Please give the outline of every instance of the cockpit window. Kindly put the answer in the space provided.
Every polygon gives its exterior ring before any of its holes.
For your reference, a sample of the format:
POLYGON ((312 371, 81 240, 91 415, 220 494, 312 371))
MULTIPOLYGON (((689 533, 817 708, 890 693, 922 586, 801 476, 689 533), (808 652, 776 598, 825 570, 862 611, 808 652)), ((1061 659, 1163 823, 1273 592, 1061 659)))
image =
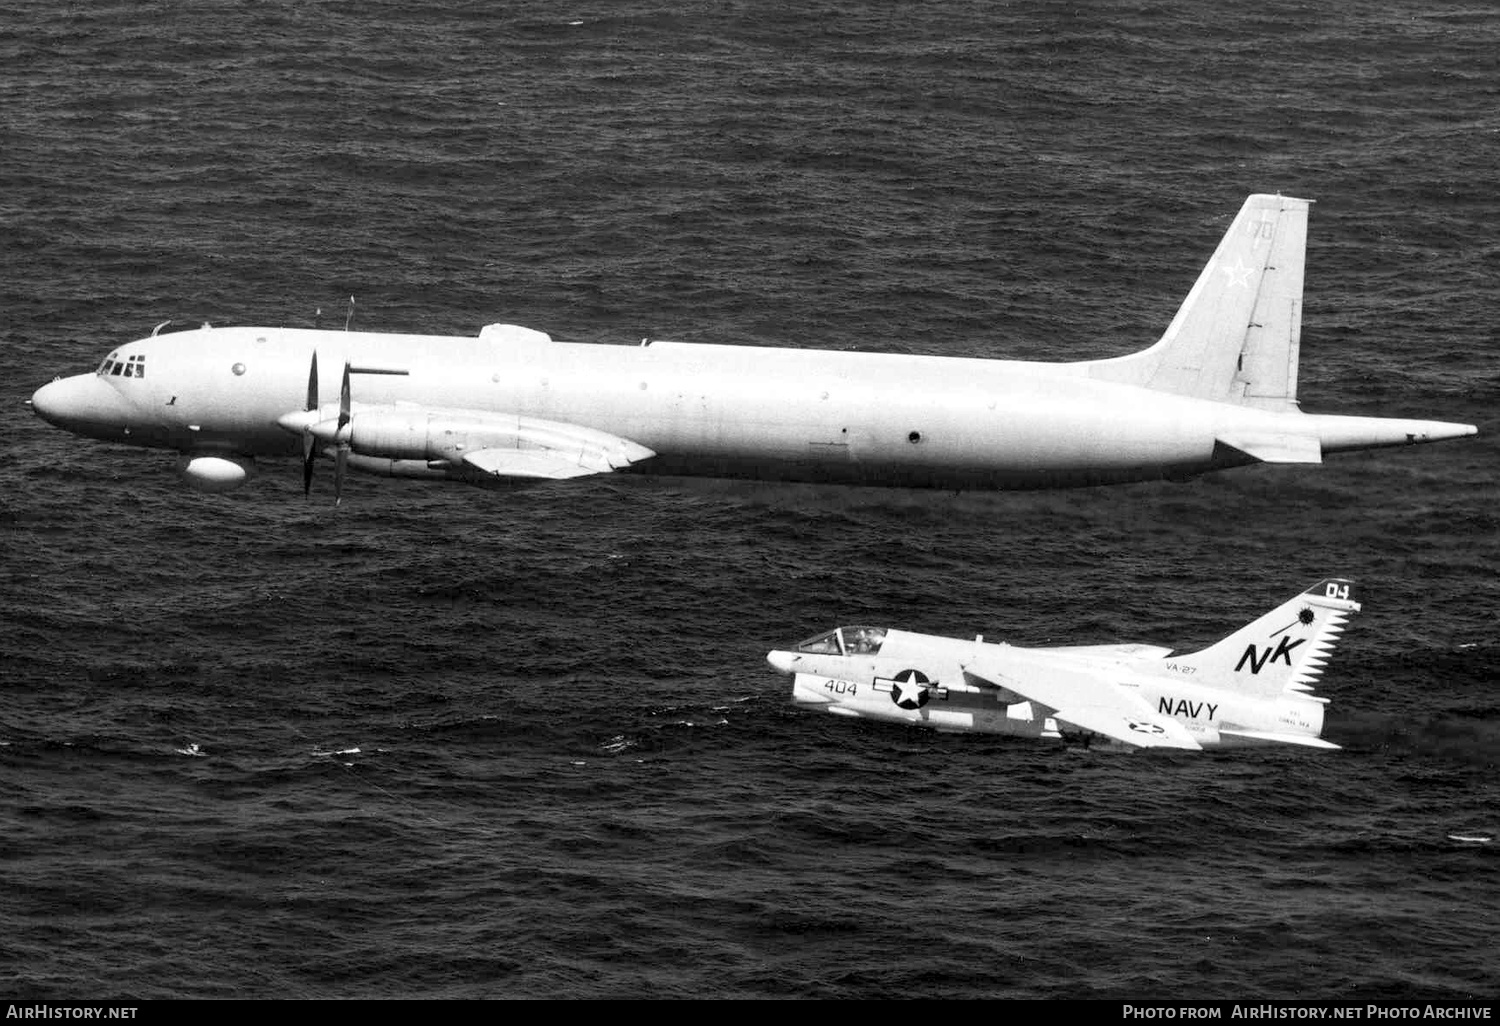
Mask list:
POLYGON ((886 635, 885 628, 863 627, 845 627, 826 632, 801 642, 796 646, 798 651, 814 654, 845 655, 874 655, 878 653, 886 635))
POLYGON ((839 635, 839 631, 836 629, 803 641, 797 645, 797 650, 806 653, 820 654, 843 655, 843 650, 839 635))
POLYGON ((878 653, 886 635, 885 628, 861 627, 843 628, 845 644, 849 654, 858 654, 873 655, 878 653))
POLYGON ((144 354, 132 354, 124 360, 119 360, 116 353, 111 353, 103 362, 97 372, 99 376, 118 376, 138 378, 144 378, 146 367, 144 354))

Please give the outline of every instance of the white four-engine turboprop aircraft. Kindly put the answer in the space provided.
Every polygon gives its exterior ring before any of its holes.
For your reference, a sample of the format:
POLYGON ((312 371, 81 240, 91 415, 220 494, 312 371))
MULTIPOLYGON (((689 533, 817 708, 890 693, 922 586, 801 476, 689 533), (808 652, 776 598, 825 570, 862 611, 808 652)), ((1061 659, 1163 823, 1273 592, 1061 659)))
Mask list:
POLYGON ((1215 644, 1195 653, 1173 656, 1172 649, 1143 644, 1031 648, 868 627, 841 627, 767 656, 773 669, 793 676, 793 701, 837 714, 952 730, 1051 738, 1102 738, 1129 746, 1198 750, 1204 747, 1280 743, 1327 749, 1340 747, 1321 739, 1326 700, 1310 693, 1350 614, 1359 610, 1353 581, 1329 578, 1215 644))
POLYGON ((1449 439, 1477 433, 1469 424, 1303 414, 1296 393, 1308 200, 1252 194, 1243 206, 1160 341, 1143 351, 1112 359, 1059 363, 659 342, 625 346, 555 342, 541 331, 492 324, 473 337, 249 327, 211 328, 152 335, 113 350, 94 373, 55 380, 33 394, 34 412, 59 428, 106 441, 177 450, 185 480, 208 491, 236 487, 252 474, 255 457, 303 455, 305 489, 317 454, 336 459, 336 492, 348 467, 386 475, 488 482, 549 480, 627 469, 656 473, 954 488, 1053 487, 1177 478, 1254 462, 1318 464, 1326 453, 1449 439))

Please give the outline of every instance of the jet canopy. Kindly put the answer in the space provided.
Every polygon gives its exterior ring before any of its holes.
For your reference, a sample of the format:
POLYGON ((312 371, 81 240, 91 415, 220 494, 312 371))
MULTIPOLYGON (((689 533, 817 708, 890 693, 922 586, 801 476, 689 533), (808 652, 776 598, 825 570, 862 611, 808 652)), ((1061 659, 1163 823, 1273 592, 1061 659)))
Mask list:
POLYGON ((874 655, 878 653, 886 635, 886 629, 874 627, 840 627, 798 643, 796 651, 813 654, 836 655, 874 655))

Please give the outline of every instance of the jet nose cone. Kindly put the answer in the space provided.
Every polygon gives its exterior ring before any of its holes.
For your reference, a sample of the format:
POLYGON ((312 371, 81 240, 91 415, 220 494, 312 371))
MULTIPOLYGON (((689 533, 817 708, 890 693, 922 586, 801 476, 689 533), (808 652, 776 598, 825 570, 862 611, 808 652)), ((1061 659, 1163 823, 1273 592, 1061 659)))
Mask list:
POLYGON ((800 657, 793 653, 784 651, 773 651, 768 654, 767 659, 768 664, 779 673, 788 674, 792 673, 794 665, 799 661, 800 657))

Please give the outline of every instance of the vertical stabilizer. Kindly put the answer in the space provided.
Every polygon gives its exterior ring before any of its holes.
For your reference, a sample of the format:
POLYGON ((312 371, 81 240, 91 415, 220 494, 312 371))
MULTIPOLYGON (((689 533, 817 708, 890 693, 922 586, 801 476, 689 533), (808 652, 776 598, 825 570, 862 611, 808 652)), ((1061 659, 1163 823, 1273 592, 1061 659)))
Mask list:
POLYGON ((1090 364, 1090 376, 1177 394, 1279 411, 1295 408, 1300 338, 1307 218, 1310 201, 1266 194, 1249 196, 1161 339, 1149 349, 1124 357, 1090 364))
POLYGON ((1360 610, 1353 581, 1327 578, 1223 640, 1199 652, 1169 658, 1167 671, 1174 677, 1185 674, 1193 683, 1211 687, 1219 687, 1259 696, 1310 692, 1338 641, 1349 615, 1360 610))

